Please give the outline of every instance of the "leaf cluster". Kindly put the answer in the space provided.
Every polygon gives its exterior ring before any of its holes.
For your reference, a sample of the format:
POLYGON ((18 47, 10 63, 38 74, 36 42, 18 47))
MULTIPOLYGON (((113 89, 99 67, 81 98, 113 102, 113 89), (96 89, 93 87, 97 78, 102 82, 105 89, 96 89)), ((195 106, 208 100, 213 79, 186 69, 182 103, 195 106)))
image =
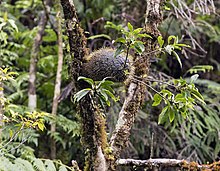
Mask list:
POLYGON ((179 93, 175 94, 172 92, 166 89, 161 90, 161 91, 154 95, 153 102, 152 106, 158 106, 163 101, 164 101, 165 106, 159 116, 158 124, 162 124, 167 121, 168 117, 170 122, 173 122, 175 118, 179 113, 186 119, 188 114, 190 110, 195 110, 194 106, 198 103, 196 102, 198 101, 202 103, 205 103, 203 97, 199 92, 194 83, 197 78, 198 78, 198 74, 191 76, 191 78, 190 83, 185 82, 187 81, 183 79, 178 79, 174 80, 174 85, 179 93))
POLYGON ((79 101, 88 94, 92 96, 93 97, 97 97, 99 101, 100 101, 102 106, 104 106, 104 104, 108 104, 106 105, 110 106, 110 99, 111 99, 116 102, 117 100, 118 102, 119 98, 116 98, 114 94, 113 95, 114 91, 111 86, 115 83, 106 79, 108 79, 109 78, 105 78, 101 81, 93 81, 91 78, 81 77, 82 76, 78 77, 78 81, 81 80, 83 80, 87 82, 91 87, 92 88, 86 88, 81 90, 74 95, 74 103, 79 101))
POLYGON ((66 165, 65 165, 59 160, 55 160, 43 159, 32 157, 30 159, 26 159, 18 157, 14 157, 13 155, 8 155, 6 156, 1 156, 0 159, 0 170, 5 171, 45 171, 74 171, 75 169, 66 165))
POLYGON ((168 37, 167 43, 165 46, 165 41, 164 41, 162 36, 158 36, 158 38, 157 38, 159 46, 160 46, 159 51, 163 52, 164 54, 165 52, 168 53, 170 55, 172 55, 173 54, 176 58, 181 68, 182 68, 182 63, 180 58, 178 54, 175 50, 181 50, 183 46, 184 47, 188 47, 188 48, 191 46, 182 43, 178 43, 178 37, 177 37, 173 35, 172 35, 168 37))
POLYGON ((116 25, 111 22, 108 21, 105 26, 105 28, 111 28, 117 30, 122 36, 116 39, 115 42, 116 43, 120 44, 119 45, 116 51, 115 56, 123 52, 127 52, 130 50, 128 49, 133 49, 140 55, 144 52, 145 48, 144 43, 145 42, 141 41, 141 38, 152 38, 151 36, 145 33, 141 33, 143 30, 143 28, 140 28, 134 29, 131 23, 128 22, 127 27, 127 29, 125 28, 121 25, 116 25))

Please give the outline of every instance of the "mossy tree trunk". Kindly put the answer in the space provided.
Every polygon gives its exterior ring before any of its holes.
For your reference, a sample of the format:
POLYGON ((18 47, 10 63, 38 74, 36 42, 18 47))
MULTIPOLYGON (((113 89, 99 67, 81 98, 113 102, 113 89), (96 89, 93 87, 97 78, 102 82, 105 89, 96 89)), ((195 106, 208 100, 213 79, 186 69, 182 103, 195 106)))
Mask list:
MULTIPOLYGON (((81 116, 83 125, 82 140, 86 153, 85 166, 84 170, 91 170, 104 171, 106 167, 106 162, 104 154, 104 150, 106 142, 107 142, 107 138, 105 130, 105 120, 103 116, 101 111, 95 101, 92 95, 87 95, 84 99, 80 101, 79 108, 79 112, 81 116)), ((84 35, 77 16, 75 7, 72 0, 61 0, 61 5, 62 5, 68 33, 70 47, 70 51, 72 58, 72 62, 70 65, 70 73, 72 77, 73 84, 71 85, 75 86, 75 90, 77 91, 81 88, 77 83, 77 79, 80 74, 83 60, 83 58, 87 53, 86 43, 86 39, 84 35)))
MULTIPOLYGON (((151 55, 152 56, 156 54, 152 53, 157 45, 156 41, 155 41, 160 34, 158 27, 162 20, 161 8, 161 4, 162 4, 161 0, 147 0, 147 4, 144 32, 151 35, 153 39, 142 40, 145 44, 145 52, 141 56, 137 55, 135 57, 133 66, 134 68, 134 75, 131 75, 128 81, 129 86, 128 87, 127 94, 122 108, 119 114, 119 118, 117 122, 115 130, 110 140, 110 146, 112 150, 112 155, 114 156, 115 160, 119 159, 121 151, 125 147, 129 137, 132 126, 134 122, 135 116, 140 108, 144 100, 145 96, 147 90, 145 85, 143 84, 144 80, 147 76, 149 71, 150 64, 149 60, 151 55)), ((110 165, 116 165, 114 162, 110 165)), ((111 167, 114 168, 116 167, 111 167)))
MULTIPOLYGON (((144 32, 149 34, 154 38, 151 40, 144 40, 146 49, 142 56, 135 55, 133 65, 134 69, 134 72, 128 80, 128 85, 127 94, 122 109, 119 114, 119 118, 114 132, 111 138, 109 145, 107 144, 107 140, 105 128, 105 120, 103 117, 101 109, 98 106, 95 99, 91 94, 85 97, 79 104, 79 111, 81 115, 83 126, 82 140, 86 151, 85 167, 84 170, 106 171, 115 169, 117 164, 117 159, 119 159, 121 151, 125 147, 129 137, 131 128, 134 122, 134 119, 143 102, 146 91, 146 86, 142 82, 144 78, 148 75, 150 65, 149 60, 149 53, 152 57, 156 44, 157 36, 160 34, 157 28, 162 20, 161 9, 162 0, 147 0, 146 19, 144 32), (105 151, 111 151, 111 154, 106 154, 105 151)), ((76 90, 80 88, 76 82, 77 78, 80 74, 82 66, 83 58, 87 53, 86 44, 86 40, 77 17, 76 11, 72 0, 61 0, 69 38, 70 50, 72 57, 72 62, 70 66, 70 70, 76 90)))

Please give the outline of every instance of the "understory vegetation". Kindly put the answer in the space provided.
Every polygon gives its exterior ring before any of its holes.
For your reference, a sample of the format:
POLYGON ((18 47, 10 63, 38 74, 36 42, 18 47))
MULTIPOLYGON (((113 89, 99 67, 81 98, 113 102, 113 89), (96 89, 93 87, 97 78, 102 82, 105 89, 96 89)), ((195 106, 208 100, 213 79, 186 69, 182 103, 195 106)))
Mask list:
MULTIPOLYGON (((0 147, 0 170, 5 171, 25 170, 56 171, 77 170, 84 167, 84 158, 86 154, 81 143, 82 127, 80 114, 77 107, 77 103, 84 96, 73 91, 71 95, 59 101, 56 114, 51 114, 53 105, 59 52, 58 35, 59 26, 61 27, 62 41, 61 45, 64 58, 61 74, 61 89, 65 91, 71 81, 71 76, 68 71, 70 64, 70 46, 68 42, 68 36, 64 21, 62 9, 58 0, 52 1, 49 5, 43 0, 2 0, 0 4, 0 147), (35 84, 37 105, 34 110, 30 110, 28 94, 30 90, 29 82, 31 59, 34 50, 33 46, 40 27, 39 23, 44 12, 47 19, 36 59, 36 80, 35 84), (54 142, 55 142, 55 158, 51 156, 54 142), (55 130, 50 128, 55 124, 55 130)), ((186 0, 182 1, 176 0, 169 0, 163 3, 163 20, 159 28, 162 36, 157 38, 158 48, 155 56, 150 57, 151 66, 143 84, 148 88, 145 96, 143 105, 136 116, 129 140, 120 157, 137 159, 164 158, 183 159, 201 164, 211 163, 220 160, 220 52, 220 2, 211 0, 204 4, 202 0, 186 0)), ((149 35, 143 35, 136 29, 143 28, 145 17, 145 0, 131 0, 127 1, 121 0, 74 0, 78 17, 88 42, 87 48, 89 52, 105 47, 115 47, 118 54, 128 52, 132 55, 136 53, 140 54, 144 51, 143 42, 139 39, 144 38, 154 39, 149 35)), ((86 78, 80 78, 88 81, 95 89, 86 89, 90 92, 97 91, 102 98, 102 105, 105 115, 108 138, 112 135, 115 126, 126 95, 126 83, 108 82, 101 85, 86 78), (105 86, 109 84, 111 88, 98 91, 105 86)), ((126 170, 121 166, 118 170, 126 170)))

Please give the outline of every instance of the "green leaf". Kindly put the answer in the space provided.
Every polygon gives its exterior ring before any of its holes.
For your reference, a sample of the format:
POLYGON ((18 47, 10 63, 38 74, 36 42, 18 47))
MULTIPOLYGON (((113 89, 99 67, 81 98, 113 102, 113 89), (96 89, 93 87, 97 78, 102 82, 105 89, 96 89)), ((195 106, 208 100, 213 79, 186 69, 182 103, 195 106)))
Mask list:
POLYGON ((161 92, 165 98, 168 94, 168 97, 170 97, 174 94, 172 93, 168 90, 164 89, 162 90, 161 91, 161 92))
POLYGON ((123 29, 122 25, 116 25, 111 22, 107 21, 105 26, 103 27, 106 28, 111 28, 116 30, 120 32, 123 32, 124 31, 124 27, 123 29))
POLYGON ((2 22, 1 24, 0 22, 0 28, 1 32, 0 33, 2 32, 3 33, 2 29, 7 23, 6 22, 2 22))
POLYGON ((115 102, 118 101, 118 98, 115 97, 113 93, 106 89, 101 90, 104 91, 107 95, 111 97, 111 99, 115 101, 115 102))
POLYGON ((165 5, 164 8, 165 10, 170 11, 171 10, 170 7, 169 7, 165 5))
POLYGON ((136 34, 140 35, 137 33, 139 33, 144 29, 142 28, 138 28, 134 30, 133 33, 133 34, 137 35, 136 34))
POLYGON ((175 119, 175 111, 173 107, 171 106, 170 106, 168 111, 169 113, 169 117, 170 123, 174 121, 173 120, 175 119))
POLYGON ((91 40, 99 38, 105 38, 109 40, 111 40, 111 37, 105 34, 97 34, 99 35, 94 35, 89 37, 88 40, 91 40))
POLYGON ((122 37, 119 38, 114 41, 120 43, 125 44, 126 43, 126 39, 122 37))
POLYGON ((204 99, 202 95, 196 90, 191 90, 191 94, 198 100, 204 104, 206 104, 204 101, 204 99))
POLYGON ((174 99, 176 103, 181 103, 179 102, 185 103, 186 101, 186 97, 185 99, 184 95, 179 93, 178 95, 177 93, 174 99))
POLYGON ((91 88, 88 88, 81 90, 74 95, 74 103, 77 102, 78 102, 92 90, 91 88))
POLYGON ((180 58, 176 52, 174 51, 172 51, 172 52, 176 58, 178 62, 179 63, 181 68, 182 68, 182 63, 180 58))
POLYGON ((85 77, 81 76, 79 76, 77 80, 77 81, 82 80, 86 81, 88 83, 93 87, 94 87, 94 81, 90 78, 85 77))
POLYGON ((133 27, 129 21, 127 25, 130 32, 134 31, 133 30, 133 27))
POLYGON ((19 158, 16 158, 15 163, 16 164, 24 165, 22 166, 24 170, 25 169, 24 171, 34 171, 34 169, 32 165, 29 161, 19 158))
POLYGON ((62 164, 59 168, 59 171, 68 171, 66 167, 63 165, 62 164))
POLYGON ((140 54, 142 54, 144 52, 145 48, 143 44, 143 42, 139 41, 135 41, 134 46, 135 50, 140 54))
POLYGON ((153 98, 153 102, 154 101, 152 105, 153 106, 158 106, 161 102, 162 98, 159 94, 155 94, 153 98))
POLYGON ((105 80, 108 78, 105 78, 98 84, 97 89, 102 88, 104 88, 112 92, 114 92, 114 90, 110 87, 115 83, 113 81, 105 80))
POLYGON ((164 46, 164 41, 162 36, 158 36, 157 40, 158 40, 159 45, 162 49, 163 44, 164 46))
POLYGON ((38 128, 42 131, 43 131, 45 127, 43 123, 41 122, 37 122, 38 128))
POLYGON ((33 164, 36 169, 37 170, 42 171, 46 171, 46 169, 43 162, 39 159, 34 159, 33 162, 33 164))
POLYGON ((162 111, 159 116, 158 120, 158 124, 162 124, 166 121, 167 117, 168 106, 167 106, 163 108, 162 111))
POLYGON ((137 35, 139 39, 140 38, 144 37, 147 38, 151 38, 151 39, 153 38, 149 35, 144 33, 145 34, 139 34, 137 35))
POLYGON ((124 51, 124 48, 121 46, 119 46, 116 50, 114 56, 115 57, 116 57, 124 51))
POLYGON ((104 90, 102 89, 99 91, 101 95, 102 95, 105 102, 109 101, 108 100, 108 96, 104 90))
POLYGON ((10 19, 8 19, 8 21, 12 27, 16 30, 17 33, 18 31, 17 25, 16 25, 14 20, 10 19))
POLYGON ((169 46, 171 42, 170 42, 173 38, 174 40, 173 44, 175 44, 177 43, 177 37, 173 35, 172 35, 168 37, 168 44, 169 46))
POLYGON ((192 74, 193 73, 197 73, 203 71, 201 72, 206 72, 206 69, 208 71, 213 70, 213 66, 209 65, 198 65, 194 66, 187 71, 186 73, 190 72, 192 74))
POLYGON ((46 170, 49 171, 56 171, 56 168, 52 160, 46 160, 45 162, 46 170))
POLYGON ((175 46, 186 47, 190 48, 192 46, 185 44, 175 44, 175 46))

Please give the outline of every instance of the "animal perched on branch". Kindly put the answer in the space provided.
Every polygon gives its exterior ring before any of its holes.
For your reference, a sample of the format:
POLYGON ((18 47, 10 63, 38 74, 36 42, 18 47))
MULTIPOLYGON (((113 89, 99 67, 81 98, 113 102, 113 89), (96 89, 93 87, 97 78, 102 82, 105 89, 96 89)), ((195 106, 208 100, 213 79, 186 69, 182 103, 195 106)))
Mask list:
MULTIPOLYGON (((100 81, 107 77, 109 79, 116 82, 121 82, 125 81, 127 77, 125 71, 130 69, 130 67, 128 57, 125 53, 121 53, 121 54, 115 56, 115 54, 116 50, 111 48, 103 48, 93 52, 89 55, 84 57, 84 61, 85 61, 82 65, 80 76, 82 76, 93 79, 95 81, 100 81)), ((73 85, 74 85, 72 81, 71 83, 66 86, 63 91, 60 97, 59 98, 59 102, 68 97, 73 89, 74 89, 73 85)))
POLYGON ((85 57, 85 61, 86 61, 82 66, 81 75, 92 79, 96 81, 100 81, 107 77, 111 79, 113 81, 119 82, 123 82, 126 78, 126 76, 125 71, 129 69, 129 62, 127 58, 125 53, 122 53, 116 56, 115 55, 116 50, 115 50, 111 48, 103 48, 96 51, 85 57))

